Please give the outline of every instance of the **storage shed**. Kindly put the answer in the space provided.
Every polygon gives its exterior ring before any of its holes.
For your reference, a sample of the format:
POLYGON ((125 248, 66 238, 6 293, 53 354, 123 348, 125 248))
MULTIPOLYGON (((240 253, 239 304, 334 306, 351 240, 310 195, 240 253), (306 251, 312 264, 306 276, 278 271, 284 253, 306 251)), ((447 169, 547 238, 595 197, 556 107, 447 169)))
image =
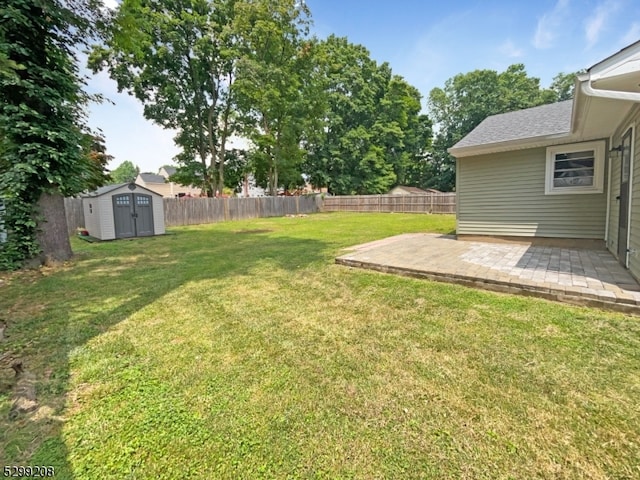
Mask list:
POLYGON ((163 196, 133 183, 125 183, 105 186, 87 195, 83 199, 85 226, 91 236, 103 240, 165 234, 164 211, 163 196))

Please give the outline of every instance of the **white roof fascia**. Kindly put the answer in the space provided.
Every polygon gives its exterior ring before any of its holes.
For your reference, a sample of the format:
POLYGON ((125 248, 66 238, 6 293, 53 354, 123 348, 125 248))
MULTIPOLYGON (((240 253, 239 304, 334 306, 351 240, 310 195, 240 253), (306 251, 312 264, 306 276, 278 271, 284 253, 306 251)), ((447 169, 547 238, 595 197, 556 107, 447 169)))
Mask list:
MULTIPOLYGON (((591 67, 586 74, 580 76, 579 79, 583 82, 581 86, 581 90, 585 95, 589 96, 619 100, 626 100, 636 102, 640 102, 640 92, 631 91, 613 90, 599 88, 594 84, 596 82, 610 78, 627 76, 640 74, 640 41, 629 46, 591 67)), ((638 84, 634 81, 634 85, 638 84)))
MULTIPOLYGON (((617 73, 611 75, 611 72, 622 67, 625 71, 629 68, 633 68, 632 64, 636 63, 640 58, 640 41, 637 41, 589 68, 587 75, 589 75, 591 79, 595 81, 607 76, 614 76, 620 75, 622 73, 617 73)), ((634 71, 638 71, 636 66, 634 70, 628 70, 627 73, 634 71)))

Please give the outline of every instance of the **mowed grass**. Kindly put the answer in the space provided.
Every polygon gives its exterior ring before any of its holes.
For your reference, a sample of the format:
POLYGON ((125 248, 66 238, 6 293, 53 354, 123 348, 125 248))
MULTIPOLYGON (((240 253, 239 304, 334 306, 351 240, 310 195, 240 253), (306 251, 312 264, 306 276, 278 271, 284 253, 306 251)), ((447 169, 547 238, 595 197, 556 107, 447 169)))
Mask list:
POLYGON ((173 229, 164 237, 90 244, 74 240, 75 260, 63 268, 5 275, 0 288, 0 315, 8 324, 1 350, 23 360, 27 370, 37 375, 38 411, 9 420, 12 381, 4 364, 0 398, 0 465, 53 465, 60 479, 307 478, 506 478, 640 479, 640 321, 637 317, 341 267, 333 263, 342 248, 404 232, 452 232, 455 220, 448 216, 370 214, 319 214, 306 217, 266 219, 173 229))

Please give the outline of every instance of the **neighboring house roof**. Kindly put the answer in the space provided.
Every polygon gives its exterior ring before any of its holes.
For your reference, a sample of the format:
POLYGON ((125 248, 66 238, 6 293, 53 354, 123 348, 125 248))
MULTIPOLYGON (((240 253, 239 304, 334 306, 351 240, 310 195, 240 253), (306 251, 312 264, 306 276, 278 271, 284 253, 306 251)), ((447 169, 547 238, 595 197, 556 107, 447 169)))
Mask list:
POLYGON ((168 166, 164 166, 166 167, 162 167, 161 170, 164 169, 164 170, 168 176, 174 175, 176 172, 176 167, 168 166))
POLYGON ((396 189, 400 189, 407 192, 411 194, 426 194, 430 192, 424 190, 417 187, 403 186, 397 186, 392 189, 392 191, 396 189))
POLYGON ((124 186, 132 184, 136 187, 134 190, 142 189, 153 194, 158 195, 157 193, 144 187, 134 183, 130 182, 108 185, 103 186, 92 192, 87 193, 82 195, 84 197, 95 197, 103 195, 111 192, 124 186))
POLYGON ((490 116, 483 121, 471 132, 450 149, 454 151, 464 148, 475 147, 493 144, 553 135, 567 134, 571 131, 572 100, 565 101, 497 115, 490 116))
POLYGON ((146 183, 165 183, 166 181, 165 177, 162 176, 157 174, 149 173, 140 173, 139 175, 142 181, 146 183))

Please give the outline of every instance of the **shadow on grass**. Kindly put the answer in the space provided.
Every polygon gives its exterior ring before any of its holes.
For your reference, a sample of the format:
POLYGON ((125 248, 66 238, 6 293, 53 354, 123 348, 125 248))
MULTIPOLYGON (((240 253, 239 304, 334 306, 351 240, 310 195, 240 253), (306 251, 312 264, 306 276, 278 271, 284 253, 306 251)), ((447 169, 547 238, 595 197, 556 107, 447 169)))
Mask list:
POLYGON ((275 268, 291 271, 331 258, 327 254, 328 244, 317 240, 295 238, 262 232, 233 232, 210 228, 178 229, 176 234, 151 238, 90 244, 76 242, 77 257, 71 266, 40 274, 19 273, 0 286, 0 310, 5 312, 7 323, 6 338, 2 350, 13 357, 21 359, 28 371, 37 376, 38 411, 9 420, 10 392, 0 392, 0 463, 4 465, 50 465, 56 468, 56 478, 72 478, 73 474, 63 434, 64 420, 60 416, 71 403, 68 397, 70 374, 69 356, 73 351, 155 301, 186 283, 209 279, 226 279, 251 273, 257 264, 267 262, 275 268), (39 277, 28 285, 30 276, 39 277))

